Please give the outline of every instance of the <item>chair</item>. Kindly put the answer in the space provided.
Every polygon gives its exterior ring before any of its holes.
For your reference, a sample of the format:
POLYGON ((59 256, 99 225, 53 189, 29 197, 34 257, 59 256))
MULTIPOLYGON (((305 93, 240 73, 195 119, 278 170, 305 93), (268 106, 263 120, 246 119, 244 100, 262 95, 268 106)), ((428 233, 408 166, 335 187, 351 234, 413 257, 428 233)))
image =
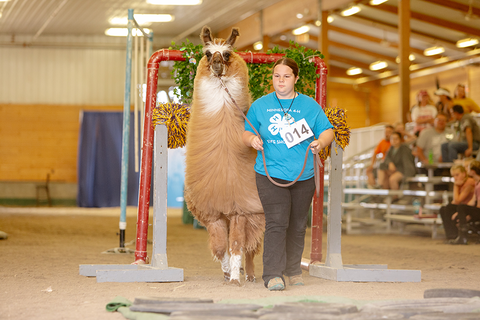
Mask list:
POLYGON ((47 203, 50 208, 52 206, 52 202, 50 196, 49 187, 50 177, 50 173, 48 173, 46 177, 45 183, 39 184, 36 187, 36 206, 38 207, 42 203, 47 203))

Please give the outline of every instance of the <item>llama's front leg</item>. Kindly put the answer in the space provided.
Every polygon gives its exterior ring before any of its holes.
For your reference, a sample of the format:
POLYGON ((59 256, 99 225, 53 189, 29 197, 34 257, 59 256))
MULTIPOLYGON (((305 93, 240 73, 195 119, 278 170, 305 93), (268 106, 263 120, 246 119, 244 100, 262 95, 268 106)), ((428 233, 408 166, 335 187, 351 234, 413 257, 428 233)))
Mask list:
POLYGON ((235 284, 240 285, 240 273, 242 262, 242 255, 244 250, 245 244, 245 230, 246 218, 243 216, 238 216, 238 215, 231 218, 230 223, 229 245, 230 257, 230 265, 231 273, 230 282, 235 284))
POLYGON ((213 255, 215 261, 219 261, 226 281, 230 281, 230 257, 227 249, 228 247, 228 228, 227 221, 223 219, 220 219, 213 222, 205 224, 210 236, 210 248, 213 255))

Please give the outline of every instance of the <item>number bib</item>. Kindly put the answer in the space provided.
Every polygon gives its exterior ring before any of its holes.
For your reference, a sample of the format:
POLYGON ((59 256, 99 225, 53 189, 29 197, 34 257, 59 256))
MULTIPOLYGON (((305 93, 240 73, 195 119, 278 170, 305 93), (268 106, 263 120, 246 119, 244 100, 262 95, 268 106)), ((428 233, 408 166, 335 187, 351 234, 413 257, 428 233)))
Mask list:
POLYGON ((313 133, 309 126, 305 120, 306 119, 302 119, 288 126, 285 126, 281 132, 281 135, 286 144, 287 147, 290 148, 313 136, 313 133))

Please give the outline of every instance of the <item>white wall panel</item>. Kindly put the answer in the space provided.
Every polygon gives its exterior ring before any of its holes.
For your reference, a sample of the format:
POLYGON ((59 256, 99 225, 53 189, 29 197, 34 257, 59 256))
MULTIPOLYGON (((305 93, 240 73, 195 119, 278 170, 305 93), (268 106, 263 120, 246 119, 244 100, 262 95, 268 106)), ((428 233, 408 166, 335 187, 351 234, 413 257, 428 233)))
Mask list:
POLYGON ((105 49, 77 48, 73 49, 44 47, 0 47, 0 103, 23 104, 51 104, 84 105, 123 105, 125 70, 125 50, 113 49, 105 49))

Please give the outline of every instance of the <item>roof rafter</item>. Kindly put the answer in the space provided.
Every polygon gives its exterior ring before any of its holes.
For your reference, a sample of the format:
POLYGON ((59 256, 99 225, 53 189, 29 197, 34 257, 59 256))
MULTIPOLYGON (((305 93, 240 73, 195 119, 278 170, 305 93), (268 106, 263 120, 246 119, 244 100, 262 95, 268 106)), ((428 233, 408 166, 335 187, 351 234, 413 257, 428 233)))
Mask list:
MULTIPOLYGON (((480 30, 478 29, 467 26, 457 23, 434 17, 424 14, 412 11, 410 13, 412 19, 415 19, 442 27, 454 30, 460 32, 477 36, 480 36, 480 30)), ((398 14, 398 8, 395 6, 385 4, 381 4, 376 6, 372 6, 368 4, 365 4, 379 10, 395 14, 398 14)))

